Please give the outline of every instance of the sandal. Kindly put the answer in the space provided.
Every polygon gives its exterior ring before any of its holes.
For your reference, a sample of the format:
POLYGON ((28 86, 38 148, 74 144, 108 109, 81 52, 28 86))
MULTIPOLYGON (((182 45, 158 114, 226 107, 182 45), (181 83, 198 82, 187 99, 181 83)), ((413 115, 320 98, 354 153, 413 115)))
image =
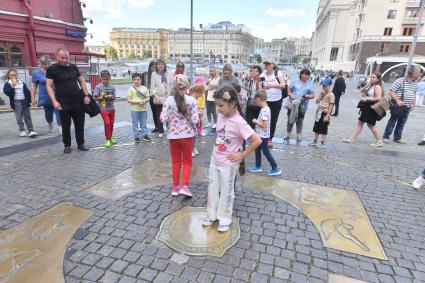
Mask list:
POLYGON ((382 147, 383 146, 383 142, 382 141, 379 141, 372 143, 371 146, 376 147, 382 147))
POLYGON ((356 142, 350 138, 346 138, 342 140, 344 143, 348 143, 353 144, 356 142))

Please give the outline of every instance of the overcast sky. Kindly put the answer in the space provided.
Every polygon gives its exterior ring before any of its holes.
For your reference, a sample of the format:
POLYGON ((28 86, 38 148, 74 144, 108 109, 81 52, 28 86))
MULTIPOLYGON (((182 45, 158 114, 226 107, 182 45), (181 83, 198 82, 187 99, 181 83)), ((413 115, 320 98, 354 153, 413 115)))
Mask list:
MULTIPOLYGON (((317 7, 319 0, 229 0, 194 0, 194 26, 199 28, 199 24, 205 25, 222 21, 230 21, 235 24, 244 24, 251 29, 254 36, 269 40, 274 38, 306 36, 310 37, 315 25, 317 7)), ((87 38, 89 43, 109 42, 109 33, 113 27, 172 28, 176 29, 180 27, 190 28, 190 0, 83 0, 87 6, 83 10, 84 16, 92 18, 94 22, 93 24, 86 22, 88 33, 93 33, 93 39, 87 38)))

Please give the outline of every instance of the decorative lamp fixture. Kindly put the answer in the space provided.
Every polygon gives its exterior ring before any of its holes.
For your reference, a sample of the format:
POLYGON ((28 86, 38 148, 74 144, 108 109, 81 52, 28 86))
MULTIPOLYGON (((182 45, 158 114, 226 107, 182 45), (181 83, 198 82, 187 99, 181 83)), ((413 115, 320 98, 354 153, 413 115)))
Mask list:
POLYGON ((84 21, 89 20, 89 23, 92 24, 93 24, 93 20, 90 18, 83 18, 84 21))

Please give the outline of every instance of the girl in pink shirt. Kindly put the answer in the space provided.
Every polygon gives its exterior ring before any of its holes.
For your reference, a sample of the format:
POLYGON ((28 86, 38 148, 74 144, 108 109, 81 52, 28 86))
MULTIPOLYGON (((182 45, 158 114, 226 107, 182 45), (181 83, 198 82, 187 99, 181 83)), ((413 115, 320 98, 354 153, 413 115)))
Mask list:
POLYGON ((214 94, 215 103, 219 113, 216 126, 217 135, 212 154, 209 173, 208 204, 207 210, 208 216, 201 221, 204 226, 210 226, 215 221, 219 221, 218 231, 223 232, 228 231, 232 221, 232 216, 234 197, 234 190, 236 175, 238 171, 240 162, 261 144, 261 139, 247 123, 240 113, 242 113, 237 92, 232 86, 224 86, 214 94), (244 140, 252 140, 243 152, 239 152, 244 140))
POLYGON ((192 149, 193 139, 196 134, 196 126, 199 120, 197 104, 194 98, 185 94, 188 87, 189 83, 182 75, 178 75, 175 80, 174 86, 169 97, 165 99, 160 117, 161 122, 167 124, 167 137, 169 141, 172 164, 173 185, 172 194, 174 196, 181 194, 191 197, 192 195, 188 188, 192 163, 192 149), (182 170, 182 183, 180 187, 180 174, 182 170))

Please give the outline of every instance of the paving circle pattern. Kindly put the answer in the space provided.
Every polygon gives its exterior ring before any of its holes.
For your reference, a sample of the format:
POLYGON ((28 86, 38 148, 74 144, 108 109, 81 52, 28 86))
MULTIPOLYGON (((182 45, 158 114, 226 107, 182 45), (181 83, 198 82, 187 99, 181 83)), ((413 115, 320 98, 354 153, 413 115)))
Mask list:
POLYGON ((163 221, 161 225, 160 230, 157 235, 157 239, 164 242, 171 248, 181 253, 189 255, 207 255, 220 257, 240 239, 240 232, 239 219, 233 216, 233 221, 229 231, 224 233, 217 231, 218 221, 211 226, 207 227, 202 226, 201 220, 207 216, 206 207, 185 207, 180 210, 167 216, 163 221))
MULTIPOLYGON (((171 162, 155 159, 147 159, 119 174, 97 184, 87 189, 88 192, 109 199, 117 199, 131 193, 156 186, 171 184, 172 177, 171 162)), ((193 164, 191 174, 191 182, 201 182, 206 180, 207 178, 208 169, 205 167, 194 165, 193 164)))
POLYGON ((365 210, 356 192, 345 190, 274 178, 249 175, 245 176, 244 185, 247 187, 258 190, 271 193, 275 196, 288 202, 294 206, 310 219, 319 231, 324 246, 330 248, 380 259, 387 260, 384 250, 372 226, 365 210))
POLYGON ((63 273, 63 262, 66 246, 77 229, 92 213, 88 210, 65 203, 61 203, 36 216, 35 216, 16 226, 0 234, 0 282, 16 283, 29 282, 35 283, 58 282, 64 282, 63 273))

